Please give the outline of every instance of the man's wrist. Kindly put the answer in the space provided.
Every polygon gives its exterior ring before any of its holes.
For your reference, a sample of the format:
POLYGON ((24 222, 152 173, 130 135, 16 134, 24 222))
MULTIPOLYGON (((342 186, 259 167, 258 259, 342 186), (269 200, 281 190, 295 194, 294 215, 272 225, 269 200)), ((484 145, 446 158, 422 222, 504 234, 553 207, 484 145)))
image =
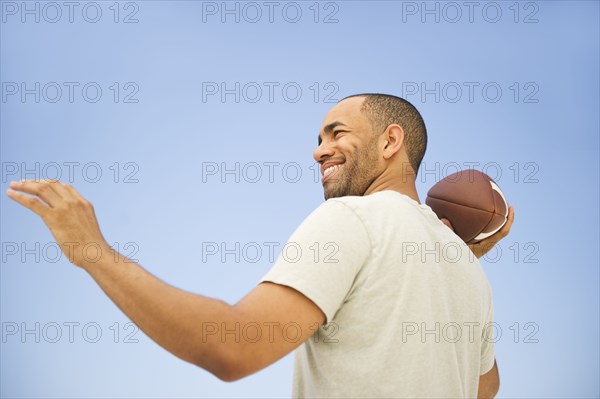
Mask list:
POLYGON ((86 252, 80 261, 75 264, 80 267, 89 272, 92 268, 96 268, 100 266, 107 265, 115 265, 122 261, 122 256, 109 245, 105 242, 94 245, 96 247, 96 251, 86 251, 86 252))

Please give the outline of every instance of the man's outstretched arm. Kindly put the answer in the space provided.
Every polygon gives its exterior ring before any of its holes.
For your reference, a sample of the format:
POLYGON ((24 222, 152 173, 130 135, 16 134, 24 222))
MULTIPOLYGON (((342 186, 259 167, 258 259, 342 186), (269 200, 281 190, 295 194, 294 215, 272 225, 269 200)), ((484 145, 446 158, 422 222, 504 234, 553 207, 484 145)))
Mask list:
POLYGON ((51 231, 56 241, 71 262, 87 271, 110 298, 137 326, 162 347, 182 359, 203 368, 225 381, 233 381, 253 373, 280 359, 310 337, 325 320, 325 315, 314 303, 294 289, 271 283, 262 283, 239 302, 232 306, 222 301, 186 292, 163 282, 138 265, 112 250, 101 234, 92 205, 71 186, 57 181, 37 180, 10 183, 9 197, 39 215, 51 231), (84 255, 83 248, 97 247, 102 255, 93 261, 84 255))

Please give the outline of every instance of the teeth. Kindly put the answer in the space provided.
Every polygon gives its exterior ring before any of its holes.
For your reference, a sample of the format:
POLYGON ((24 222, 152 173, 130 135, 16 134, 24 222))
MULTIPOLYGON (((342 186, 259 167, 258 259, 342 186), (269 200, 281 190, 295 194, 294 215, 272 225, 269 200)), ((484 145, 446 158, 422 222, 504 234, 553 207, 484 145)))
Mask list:
POLYGON ((330 174, 334 171, 340 166, 338 165, 333 165, 335 166, 328 167, 328 168, 324 170, 323 176, 326 176, 330 174))

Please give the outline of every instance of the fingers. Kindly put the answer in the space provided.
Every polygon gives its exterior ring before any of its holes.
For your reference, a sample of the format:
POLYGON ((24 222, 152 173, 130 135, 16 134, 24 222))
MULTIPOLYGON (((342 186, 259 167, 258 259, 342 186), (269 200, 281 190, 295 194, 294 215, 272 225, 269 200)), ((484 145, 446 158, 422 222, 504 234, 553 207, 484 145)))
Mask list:
POLYGON ((512 225, 514 221, 514 208, 509 206, 507 221, 503 227, 498 231, 489 237, 481 241, 474 243, 470 243, 468 244, 471 249, 476 255, 479 258, 489 251, 491 248, 508 235, 511 229, 512 225))
POLYGON ((502 238, 507 236, 509 233, 511 228, 514 221, 514 209, 513 207, 509 207, 507 219, 507 221, 501 229, 497 232, 498 236, 502 238))
MULTIPOLYGON (((62 184, 56 180, 26 180, 18 182, 11 182, 9 187, 13 190, 33 195, 38 197, 41 199, 51 207, 53 207, 63 199, 61 192, 63 192, 62 184)), ((30 200, 25 203, 32 204, 30 200)), ((22 194, 18 198, 23 198, 22 194)))
POLYGON ((514 207, 510 206, 509 205, 508 215, 507 219, 508 219, 506 224, 505 227, 508 226, 508 231, 511 228, 514 221, 514 207))
POLYGON ((86 202, 87 202, 83 196, 71 185, 66 183, 61 183, 63 191, 64 189, 65 194, 62 196, 66 197, 71 196, 76 199, 86 202))
POLYGON ((441 218, 440 220, 441 220, 443 224, 444 224, 448 227, 453 231, 455 231, 455 228, 454 230, 453 226, 449 220, 445 218, 441 218))
POLYGON ((39 216, 43 216, 49 207, 38 199, 34 197, 26 195, 11 189, 7 190, 7 195, 13 200, 31 210, 39 216))

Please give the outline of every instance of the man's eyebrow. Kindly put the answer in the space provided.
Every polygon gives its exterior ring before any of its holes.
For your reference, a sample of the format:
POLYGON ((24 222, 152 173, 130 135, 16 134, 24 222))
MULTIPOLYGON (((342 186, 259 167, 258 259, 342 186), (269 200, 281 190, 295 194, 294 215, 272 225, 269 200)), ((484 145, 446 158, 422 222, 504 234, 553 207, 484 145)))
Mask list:
MULTIPOLYGON (((343 126, 346 127, 348 126, 339 121, 335 121, 325 126, 323 129, 326 134, 328 134, 335 128, 339 126, 343 126)), ((321 135, 319 132, 318 139, 318 144, 320 145, 322 141, 321 135)))

